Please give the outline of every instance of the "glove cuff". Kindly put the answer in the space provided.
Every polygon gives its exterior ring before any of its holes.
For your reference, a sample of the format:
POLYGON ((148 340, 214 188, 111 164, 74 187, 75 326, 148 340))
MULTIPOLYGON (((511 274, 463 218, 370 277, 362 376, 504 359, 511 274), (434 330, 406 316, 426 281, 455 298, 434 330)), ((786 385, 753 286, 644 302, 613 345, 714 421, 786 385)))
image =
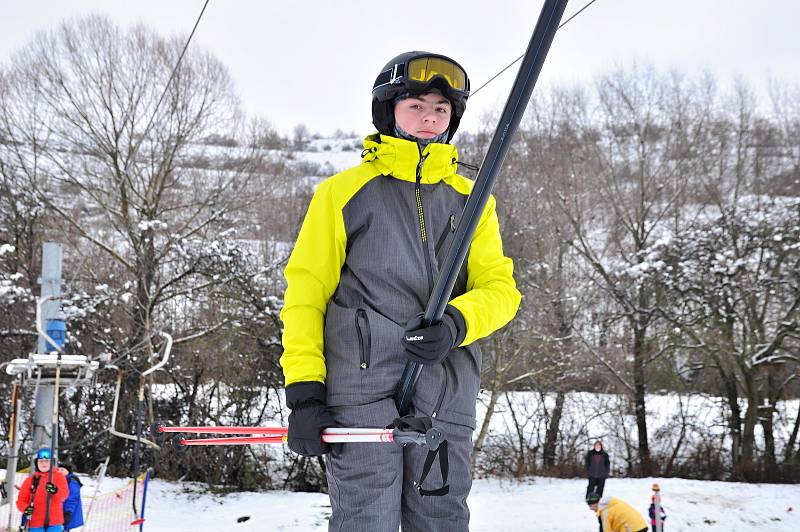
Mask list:
POLYGON ((466 323, 464 317, 458 309, 448 304, 442 317, 449 317, 449 320, 443 320, 452 330, 454 341, 454 347, 460 346, 464 341, 466 334, 466 323))
POLYGON ((315 403, 325 405, 327 396, 325 384, 317 381, 303 381, 287 385, 285 389, 287 407, 293 410, 307 406, 315 403))

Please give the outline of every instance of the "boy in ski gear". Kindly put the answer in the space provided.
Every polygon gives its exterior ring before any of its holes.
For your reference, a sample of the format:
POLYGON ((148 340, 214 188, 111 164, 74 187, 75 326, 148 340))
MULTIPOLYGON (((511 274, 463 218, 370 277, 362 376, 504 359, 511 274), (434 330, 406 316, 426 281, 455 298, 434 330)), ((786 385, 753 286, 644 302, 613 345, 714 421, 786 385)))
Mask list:
POLYGON ((656 508, 655 505, 655 494, 651 498, 651 503, 649 507, 648 512, 651 522, 652 532, 664 532, 664 522, 667 517, 664 508, 661 504, 660 509, 661 531, 657 530, 656 508))
POLYGON ((595 512, 601 521, 602 532, 647 532, 647 523, 643 517, 630 505, 620 499, 613 497, 606 497, 600 498, 597 494, 593 492, 586 497, 586 501, 590 509, 595 512))
MULTIPOLYGON (((326 472, 332 508, 329 530, 416 530, 467 530, 469 517, 466 499, 471 487, 470 460, 482 355, 476 342, 511 321, 521 300, 512 276, 513 262, 503 255, 495 199, 488 199, 442 320, 424 326, 421 317, 473 183, 456 173, 458 156, 454 146, 447 144, 458 127, 469 91, 469 82, 462 68, 449 58, 425 52, 409 52, 392 59, 382 70, 373 87, 373 122, 379 132, 365 138, 361 165, 331 177, 316 189, 284 274, 288 282, 281 316, 284 323, 282 366, 285 374, 287 404, 291 409, 288 436, 290 448, 304 455, 328 454, 326 472), (350 444, 328 446, 320 441, 321 430, 330 426, 359 427, 387 426, 399 415, 392 396, 408 359, 424 364, 411 405, 411 414, 430 416, 448 440, 450 459, 449 493, 440 497, 421 497, 415 482, 428 450, 413 446, 350 444)), ((431 484, 444 482, 436 468, 431 469, 431 484)))
POLYGON ((57 470, 52 471, 52 481, 48 482, 49 473, 52 465, 52 451, 48 448, 43 448, 38 451, 34 461, 34 474, 26 478, 21 486, 16 504, 18 509, 27 517, 27 523, 29 532, 63 532, 63 516, 62 505, 68 494, 68 487, 65 477, 57 470), (50 497, 49 523, 45 529, 45 519, 47 512, 47 505, 48 493, 50 497))
POLYGON ((610 460, 609 455, 604 451, 601 440, 596 440, 592 449, 587 452, 584 458, 588 480, 588 484, 586 492, 587 497, 590 493, 595 492, 601 497, 603 496, 604 485, 610 470, 610 460))
POLYGON ((62 464, 60 471, 65 477, 68 485, 69 494, 63 505, 64 521, 64 528, 65 532, 82 526, 84 522, 81 497, 80 492, 82 484, 78 476, 73 473, 71 464, 62 464))

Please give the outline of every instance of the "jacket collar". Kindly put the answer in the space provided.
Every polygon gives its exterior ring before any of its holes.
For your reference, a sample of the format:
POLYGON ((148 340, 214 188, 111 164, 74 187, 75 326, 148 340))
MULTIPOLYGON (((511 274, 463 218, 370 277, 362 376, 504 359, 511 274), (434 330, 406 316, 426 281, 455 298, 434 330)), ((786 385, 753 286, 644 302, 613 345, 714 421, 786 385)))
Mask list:
POLYGON ((458 156, 456 148, 449 144, 431 143, 420 153, 418 145, 414 142, 386 135, 374 134, 365 138, 362 155, 363 163, 373 163, 383 175, 390 175, 400 180, 415 182, 417 178, 417 169, 422 156, 424 159, 421 175, 421 184, 434 184, 456 173, 458 156))

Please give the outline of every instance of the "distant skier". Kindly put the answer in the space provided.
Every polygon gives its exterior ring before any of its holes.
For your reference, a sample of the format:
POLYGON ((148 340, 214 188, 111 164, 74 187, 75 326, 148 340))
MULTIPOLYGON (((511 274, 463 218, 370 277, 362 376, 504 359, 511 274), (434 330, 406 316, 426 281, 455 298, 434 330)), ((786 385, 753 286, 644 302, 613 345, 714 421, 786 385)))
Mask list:
POLYGON ((84 520, 82 508, 81 493, 82 483, 77 475, 73 473, 73 469, 71 465, 66 463, 61 466, 60 470, 65 476, 68 484, 69 494, 63 505, 64 519, 64 528, 65 532, 83 526, 84 520))
POLYGON ((606 497, 600 498, 596 493, 592 492, 586 497, 586 501, 590 509, 595 512, 600 519, 603 532, 648 532, 647 521, 629 504, 615 497, 606 497))
POLYGON ((600 440, 596 440, 592 448, 586 454, 584 458, 586 471, 588 479, 588 484, 586 492, 586 496, 593 492, 602 497, 604 489, 604 485, 610 471, 610 459, 600 440))
POLYGON ((62 507, 69 491, 66 479, 57 469, 52 472, 52 481, 48 482, 49 474, 52 463, 52 451, 48 448, 40 448, 33 462, 34 474, 27 477, 21 486, 16 504, 18 509, 26 518, 29 532, 62 532, 64 520, 62 507), (47 505, 48 493, 50 505, 49 514, 47 516, 47 505), (44 527, 46 515, 49 519, 47 528, 44 527))
POLYGON ((661 530, 657 530, 657 524, 655 502, 655 494, 651 498, 651 503, 648 510, 649 515, 651 522, 652 528, 652 532, 664 532, 664 523, 667 517, 663 506, 660 505, 660 510, 661 530))
MULTIPOLYGON (((495 199, 490 197, 470 243, 468 255, 441 320, 424 327, 421 317, 473 184, 457 173, 458 152, 450 142, 463 116, 470 86, 464 69, 449 57, 425 52, 407 52, 392 59, 381 69, 372 89, 372 117, 378 133, 365 138, 361 164, 323 181, 315 192, 285 271, 287 285, 281 317, 284 323, 282 365, 286 381, 286 401, 291 410, 287 439, 291 449, 306 456, 328 454, 326 471, 332 509, 329 530, 368 531, 427 530, 468 530, 469 512, 466 501, 471 487, 470 459, 481 370, 481 354, 477 342, 512 320, 522 299, 514 283, 512 261, 503 252, 495 199), (432 417, 449 442, 449 492, 436 497, 420 497, 421 486, 415 485, 428 450, 415 446, 347 444, 330 446, 320 441, 321 430, 330 426, 372 427, 389 425, 398 415, 393 396, 408 359, 424 366, 412 401, 411 414, 432 417)), ((443 482, 437 467, 430 472, 432 486, 443 482)), ((327 98, 348 97, 329 88, 327 98)))

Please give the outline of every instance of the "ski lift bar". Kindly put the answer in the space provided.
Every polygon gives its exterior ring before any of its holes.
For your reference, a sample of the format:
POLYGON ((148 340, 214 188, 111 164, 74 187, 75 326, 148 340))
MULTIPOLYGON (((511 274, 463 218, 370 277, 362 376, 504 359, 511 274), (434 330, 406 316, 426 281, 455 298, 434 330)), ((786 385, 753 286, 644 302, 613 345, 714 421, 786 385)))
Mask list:
POLYGON ((171 335, 163 331, 159 331, 159 333, 166 341, 166 345, 164 349, 164 354, 160 362, 150 368, 146 370, 142 373, 142 377, 145 377, 163 367, 167 362, 170 356, 173 342, 173 339, 171 335))
MULTIPOLYGON (((441 319, 481 216, 490 195, 493 184, 511 144, 514 135, 521 120, 567 4, 567 0, 546 0, 543 6, 523 60, 500 119, 476 178, 463 212, 426 307, 423 320, 426 325, 441 319)), ((393 398, 401 416, 406 415, 410 409, 415 385, 423 368, 421 364, 408 361, 393 398)))
MULTIPOLYGON (((118 374, 113 407, 111 423, 108 430, 110 434, 118 437, 135 441, 140 441, 155 449, 160 449, 159 445, 145 438, 139 439, 136 435, 132 435, 120 432, 115 429, 122 378, 122 371, 117 368, 118 374)), ((166 342, 164 349, 164 353, 161 359, 158 363, 144 371, 141 375, 141 382, 144 383, 144 377, 164 366, 169 359, 171 352, 173 341, 172 336, 165 332, 159 331, 158 334, 165 338, 166 342)), ((115 367, 109 365, 105 367, 115 367)))
MULTIPOLYGON (((7 364, 5 369, 7 374, 14 375, 25 372, 32 374, 33 370, 50 369, 55 369, 57 361, 55 356, 47 354, 30 354, 28 358, 24 358, 14 359, 7 364)), ((62 371, 67 370, 86 368, 87 372, 86 378, 91 373, 98 369, 99 365, 98 361, 90 361, 85 355, 63 355, 60 362, 62 371)), ((47 382, 45 378, 41 382, 47 382)))

